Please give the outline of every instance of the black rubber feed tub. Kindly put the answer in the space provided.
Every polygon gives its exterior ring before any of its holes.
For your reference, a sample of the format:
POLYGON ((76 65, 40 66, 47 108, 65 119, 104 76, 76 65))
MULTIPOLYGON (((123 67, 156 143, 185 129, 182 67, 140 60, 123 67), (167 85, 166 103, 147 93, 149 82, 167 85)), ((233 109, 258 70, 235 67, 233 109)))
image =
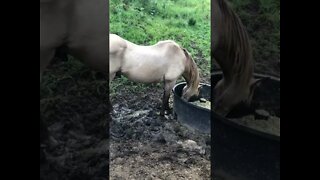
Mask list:
MULTIPOLYGON (((214 125, 213 131, 211 132, 213 145, 212 151, 213 165, 213 175, 214 179, 219 180, 223 179, 228 180, 280 180, 280 136, 276 136, 252 129, 235 123, 212 112, 212 122, 214 125)), ((268 111, 272 110, 274 115, 280 117, 280 79, 275 77, 255 74, 255 78, 270 77, 259 86, 256 90, 253 99, 253 106, 256 108, 263 108, 268 111)), ((211 75, 211 82, 213 88, 222 77, 222 73, 216 73, 211 75)), ((214 94, 213 89, 212 87, 212 94, 214 94)))
MULTIPOLYGON (((188 127, 196 130, 202 133, 210 133, 211 126, 210 125, 210 114, 211 114, 210 110, 202 107, 200 107, 185 101, 181 99, 182 91, 183 87, 187 84, 183 82, 178 84, 173 88, 174 99, 173 104, 173 109, 175 116, 179 122, 188 127)), ((208 100, 212 99, 211 98, 211 87, 210 85, 201 83, 202 87, 200 91, 200 96, 208 100)))

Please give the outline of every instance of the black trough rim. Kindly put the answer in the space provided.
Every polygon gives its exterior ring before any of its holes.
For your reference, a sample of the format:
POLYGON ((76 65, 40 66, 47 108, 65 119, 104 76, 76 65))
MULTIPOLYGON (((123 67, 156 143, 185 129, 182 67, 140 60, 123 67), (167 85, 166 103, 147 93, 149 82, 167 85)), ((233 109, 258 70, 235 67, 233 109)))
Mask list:
MULTIPOLYGON (((180 96, 178 96, 175 92, 176 88, 182 84, 186 84, 186 82, 181 82, 177 84, 176 84, 172 90, 172 91, 174 95, 175 96, 181 99, 185 105, 186 104, 191 105, 192 107, 206 111, 211 113, 211 108, 210 106, 210 110, 202 107, 201 106, 197 106, 193 104, 182 100, 180 96)), ((209 84, 204 83, 200 83, 200 85, 205 85, 210 87, 211 89, 211 85, 209 84)))

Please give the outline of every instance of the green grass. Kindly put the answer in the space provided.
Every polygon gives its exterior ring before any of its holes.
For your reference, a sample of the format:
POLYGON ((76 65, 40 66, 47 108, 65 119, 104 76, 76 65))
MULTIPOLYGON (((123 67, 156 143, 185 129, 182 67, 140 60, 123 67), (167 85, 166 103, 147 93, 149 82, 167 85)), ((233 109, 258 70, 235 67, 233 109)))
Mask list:
MULTIPOLYGON (((110 8, 110 33, 114 33, 134 43, 142 45, 150 45, 162 40, 170 39, 175 41, 190 52, 199 68, 201 77, 209 77, 210 69, 210 0, 109 0, 110 8)), ((134 85, 138 88, 146 87, 146 85, 137 85, 128 81, 126 78, 120 78, 111 83, 111 97, 114 91, 114 88, 123 85, 133 86, 134 85)))

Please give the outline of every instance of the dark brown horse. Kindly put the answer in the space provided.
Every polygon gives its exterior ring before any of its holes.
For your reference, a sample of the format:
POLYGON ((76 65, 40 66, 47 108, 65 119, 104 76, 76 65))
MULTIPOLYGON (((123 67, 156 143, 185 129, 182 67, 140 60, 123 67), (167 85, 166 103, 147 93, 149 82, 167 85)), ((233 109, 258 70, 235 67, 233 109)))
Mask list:
POLYGON ((215 87, 214 111, 223 116, 225 116, 237 105, 242 102, 248 105, 251 103, 252 98, 255 87, 262 81, 253 78, 254 67, 254 63, 252 55, 252 49, 249 40, 248 34, 240 19, 227 3, 226 0, 213 0, 212 4, 213 10, 212 32, 213 44, 212 56, 220 66, 223 72, 223 79, 219 81, 215 87))

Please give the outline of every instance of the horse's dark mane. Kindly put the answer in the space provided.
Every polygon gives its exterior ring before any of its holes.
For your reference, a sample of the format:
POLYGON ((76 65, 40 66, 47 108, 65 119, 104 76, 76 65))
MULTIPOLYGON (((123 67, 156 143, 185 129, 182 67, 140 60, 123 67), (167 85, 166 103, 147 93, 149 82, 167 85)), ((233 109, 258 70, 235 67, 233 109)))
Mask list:
MULTIPOLYGON (((245 72, 253 74, 253 63, 252 50, 247 31, 243 25, 240 19, 236 14, 229 6, 225 0, 217 0, 222 14, 222 20, 220 37, 220 42, 225 51, 226 57, 224 57, 228 59, 233 60, 232 71, 228 73, 235 74, 238 78, 244 78, 239 76, 246 73, 245 72)), ((247 76, 249 77, 241 80, 247 81, 252 77, 247 76)), ((227 75, 230 76, 230 74, 227 75)))
POLYGON ((187 59, 187 64, 186 68, 187 68, 183 74, 183 76, 185 79, 187 83, 188 88, 197 88, 197 87, 199 83, 199 74, 198 69, 196 64, 192 58, 186 50, 182 48, 187 59))

